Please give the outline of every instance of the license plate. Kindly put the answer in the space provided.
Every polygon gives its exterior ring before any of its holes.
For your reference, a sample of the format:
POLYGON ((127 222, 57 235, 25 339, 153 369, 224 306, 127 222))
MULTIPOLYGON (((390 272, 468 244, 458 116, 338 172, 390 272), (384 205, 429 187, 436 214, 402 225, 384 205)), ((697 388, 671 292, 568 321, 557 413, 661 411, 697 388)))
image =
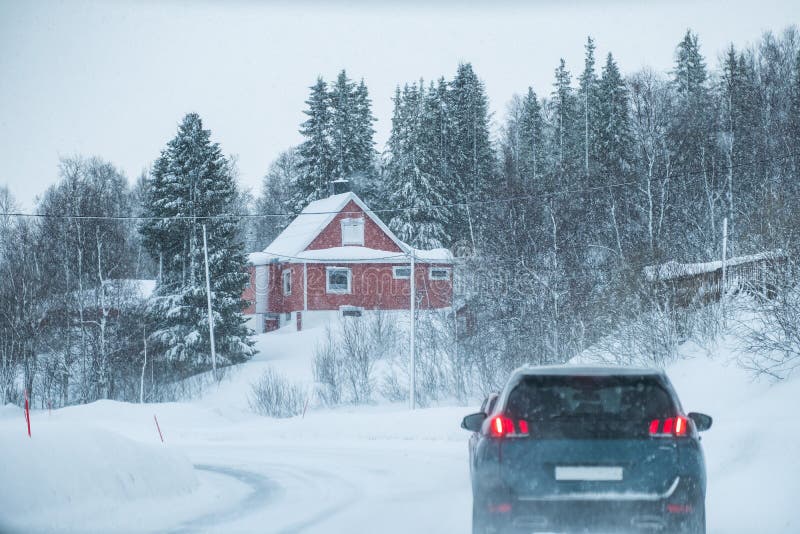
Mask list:
POLYGON ((623 468, 615 466, 555 466, 555 478, 559 481, 619 481, 623 480, 623 468))

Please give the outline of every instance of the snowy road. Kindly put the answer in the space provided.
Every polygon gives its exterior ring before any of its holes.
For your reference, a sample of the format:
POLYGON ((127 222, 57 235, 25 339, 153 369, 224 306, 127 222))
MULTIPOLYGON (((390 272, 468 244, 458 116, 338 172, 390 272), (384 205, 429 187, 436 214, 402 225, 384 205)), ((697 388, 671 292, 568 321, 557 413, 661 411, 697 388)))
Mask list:
POLYGON ((196 464, 201 471, 226 476, 247 487, 247 494, 237 502, 198 517, 180 526, 174 532, 240 532, 263 531, 284 533, 305 532, 358 532, 379 525, 382 532, 404 533, 411 531, 468 532, 471 503, 464 445, 449 443, 381 442, 317 442, 313 444, 255 441, 246 445, 201 447, 195 452, 189 450, 190 457, 213 460, 214 464, 196 464))

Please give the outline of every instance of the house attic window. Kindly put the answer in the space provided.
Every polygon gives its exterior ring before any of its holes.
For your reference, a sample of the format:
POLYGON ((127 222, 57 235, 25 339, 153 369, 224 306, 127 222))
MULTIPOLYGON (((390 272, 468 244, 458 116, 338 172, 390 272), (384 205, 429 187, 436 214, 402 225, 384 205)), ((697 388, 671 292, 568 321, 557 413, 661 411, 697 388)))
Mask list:
POLYGON ((351 245, 364 246, 364 219, 363 218, 346 218, 341 220, 342 242, 342 246, 351 245))

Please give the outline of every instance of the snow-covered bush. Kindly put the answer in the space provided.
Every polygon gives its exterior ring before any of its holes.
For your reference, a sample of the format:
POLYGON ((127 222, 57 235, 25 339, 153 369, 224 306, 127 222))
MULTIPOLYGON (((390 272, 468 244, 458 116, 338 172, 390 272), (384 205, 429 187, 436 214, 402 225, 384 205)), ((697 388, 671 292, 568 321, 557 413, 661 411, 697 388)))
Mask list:
POLYGON ((378 360, 391 360, 401 347, 399 328, 391 315, 380 311, 368 312, 363 317, 340 317, 339 322, 329 327, 324 341, 317 347, 315 352, 313 373, 317 387, 317 397, 323 403, 330 406, 346 402, 358 404, 371 402, 375 387, 374 367, 378 360))
MULTIPOLYGON (((451 311, 426 311, 418 311, 416 335, 416 400, 418 405, 425 406, 449 396, 463 399, 465 390, 464 380, 466 368, 455 344, 455 323, 451 311)), ((396 342, 397 349, 387 363, 388 369, 381 382, 380 392, 386 400, 395 401, 408 400, 410 379, 409 372, 409 346, 405 334, 396 342)))
POLYGON ((325 340, 316 347, 313 364, 313 370, 314 380, 317 385, 316 394, 318 399, 327 406, 334 406, 340 404, 342 400, 343 360, 339 355, 332 330, 328 327, 325 340))
POLYGON ((638 313, 611 333, 588 348, 578 357, 582 360, 593 362, 621 365, 651 366, 662 367, 676 358, 679 344, 686 339, 685 332, 687 325, 687 311, 655 306, 649 309, 643 305, 638 313))
POLYGON ((345 318, 342 322, 338 349, 341 356, 343 376, 343 384, 353 403, 359 404, 370 401, 372 393, 372 372, 380 347, 372 342, 368 324, 345 318))
POLYGON ((379 390, 381 395, 387 400, 391 402, 399 402, 408 400, 409 393, 408 380, 408 374, 406 369, 405 373, 402 368, 393 364, 390 369, 382 379, 379 390))
POLYGON ((767 375, 775 379, 783 379, 800 365, 800 287, 785 287, 775 293, 774 299, 761 301, 754 309, 755 313, 743 326, 743 342, 744 348, 739 359, 740 365, 759 374, 767 375))
POLYGON ((280 418, 292 417, 300 414, 303 410, 304 398, 303 391, 301 387, 286 380, 270 368, 262 376, 252 387, 251 395, 249 399, 251 409, 261 415, 280 418))

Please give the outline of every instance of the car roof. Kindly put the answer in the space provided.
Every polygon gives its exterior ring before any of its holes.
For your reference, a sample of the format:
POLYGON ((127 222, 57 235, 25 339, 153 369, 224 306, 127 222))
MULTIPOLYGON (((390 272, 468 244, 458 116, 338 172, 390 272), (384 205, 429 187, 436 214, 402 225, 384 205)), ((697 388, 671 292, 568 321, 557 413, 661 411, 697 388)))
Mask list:
POLYGON ((520 367, 513 373, 519 377, 526 376, 630 376, 653 375, 660 375, 664 374, 663 370, 655 368, 624 366, 602 365, 591 366, 581 365, 555 365, 535 366, 528 365, 520 367))

